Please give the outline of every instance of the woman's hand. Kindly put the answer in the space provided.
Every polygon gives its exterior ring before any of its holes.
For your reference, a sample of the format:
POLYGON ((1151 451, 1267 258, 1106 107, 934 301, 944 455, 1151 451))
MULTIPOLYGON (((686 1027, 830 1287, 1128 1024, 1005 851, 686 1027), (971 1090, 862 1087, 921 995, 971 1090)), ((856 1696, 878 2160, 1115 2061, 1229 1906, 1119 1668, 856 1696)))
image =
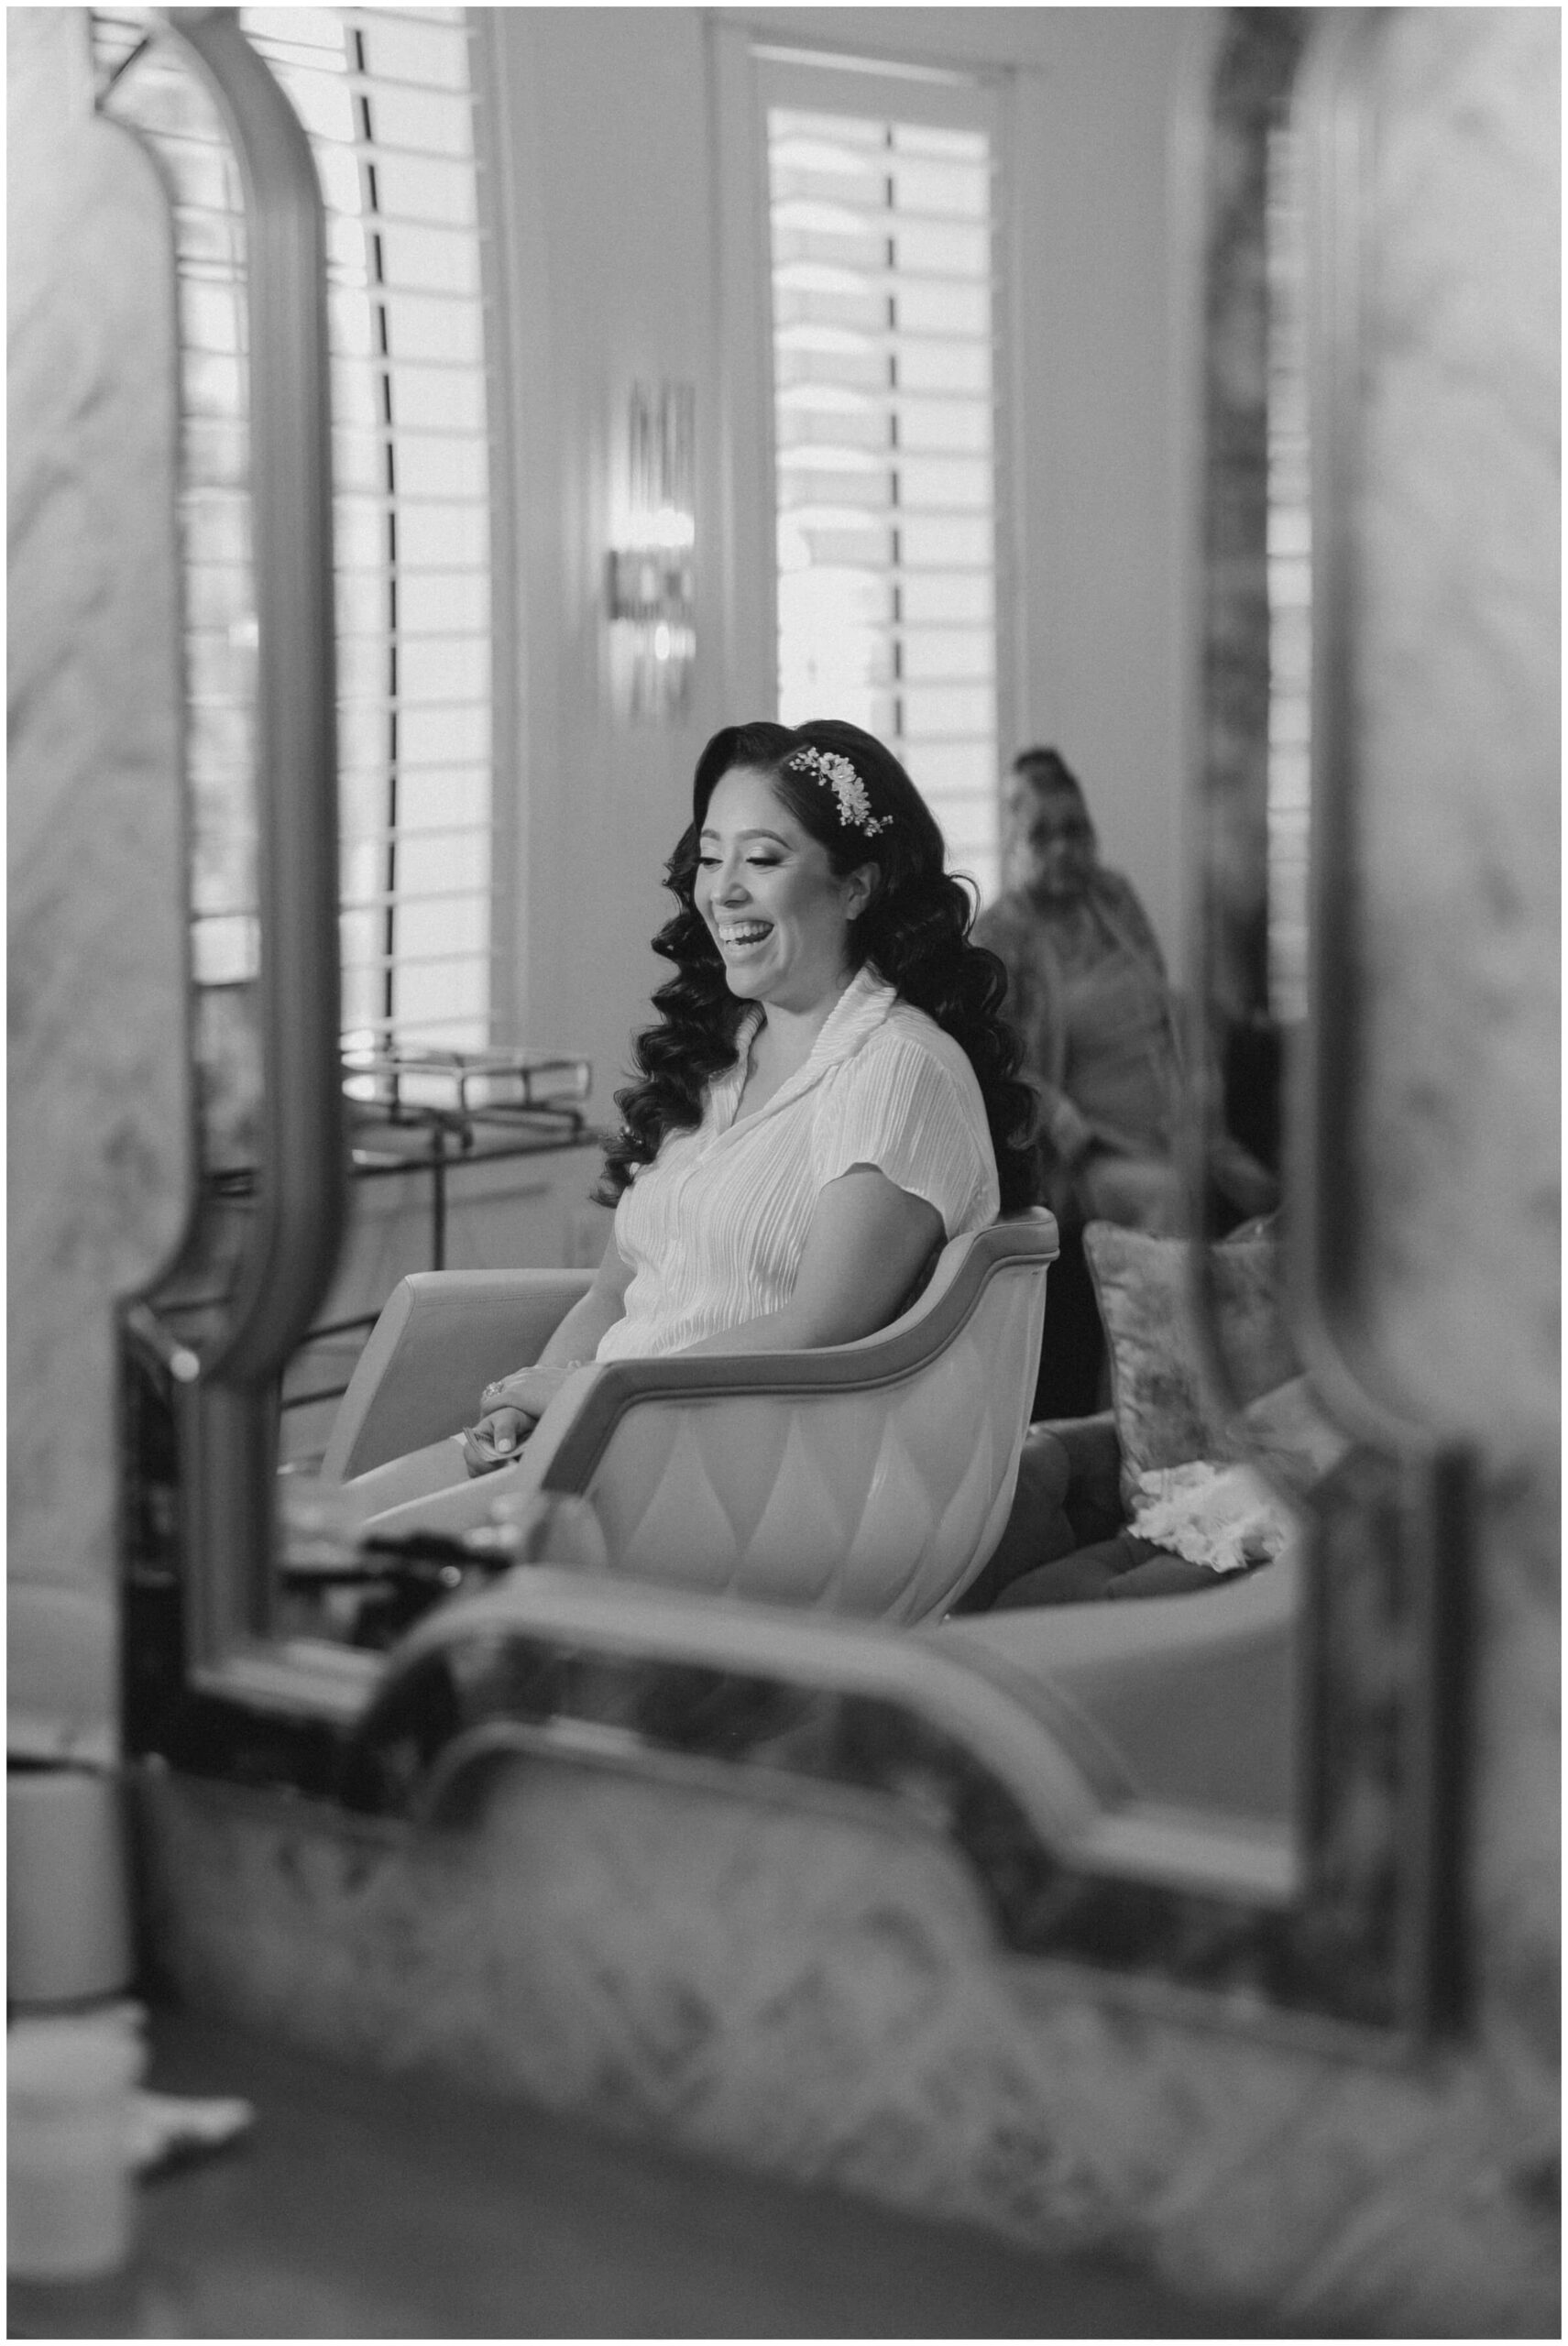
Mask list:
POLYGON ((465 1429, 462 1437, 464 1457, 470 1477, 492 1472, 511 1463, 536 1421, 511 1409, 503 1409, 485 1414, 475 1427, 465 1429))
POLYGON ((487 1387, 480 1397, 481 1416, 477 1425, 463 1431, 464 1458, 471 1476, 492 1472, 512 1462, 562 1383, 578 1363, 554 1366, 533 1365, 519 1371, 487 1387))

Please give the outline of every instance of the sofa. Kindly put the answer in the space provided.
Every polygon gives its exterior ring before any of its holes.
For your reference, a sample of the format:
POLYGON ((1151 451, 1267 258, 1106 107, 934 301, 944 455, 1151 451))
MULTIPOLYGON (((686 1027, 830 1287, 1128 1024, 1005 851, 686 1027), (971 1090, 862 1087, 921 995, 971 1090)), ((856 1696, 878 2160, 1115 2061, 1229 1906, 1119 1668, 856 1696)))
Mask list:
POLYGON ((964 1611, 1212 1591, 1228 1573, 1196 1556, 1220 1547, 1249 1569, 1278 1553, 1290 1535, 1292 1510, 1343 1453, 1345 1440, 1315 1402, 1290 1338, 1282 1305, 1277 1228, 1270 1220, 1246 1224, 1208 1249, 1206 1274, 1223 1374, 1199 1327, 1189 1244, 1094 1221, 1085 1230, 1085 1247, 1106 1337, 1113 1404, 1091 1416, 1036 1421, 1025 1439, 1014 1513, 1003 1542, 958 1608, 964 1611), (1232 1536, 1217 1543, 1196 1532, 1170 1494, 1226 1521, 1232 1536), (1168 1546, 1134 1529, 1135 1515, 1146 1526, 1181 1522, 1168 1546))

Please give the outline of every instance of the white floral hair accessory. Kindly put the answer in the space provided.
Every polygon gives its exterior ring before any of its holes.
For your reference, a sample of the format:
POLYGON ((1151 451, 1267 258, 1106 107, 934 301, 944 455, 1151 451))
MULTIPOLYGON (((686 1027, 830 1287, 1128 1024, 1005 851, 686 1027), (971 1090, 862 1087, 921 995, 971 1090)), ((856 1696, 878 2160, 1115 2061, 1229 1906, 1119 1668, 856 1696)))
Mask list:
POLYGON ((878 817, 872 815, 866 785, 847 756, 809 746, 795 752, 784 761, 784 769, 809 772, 834 791, 841 825, 861 828, 870 837, 891 826, 892 817, 878 817))

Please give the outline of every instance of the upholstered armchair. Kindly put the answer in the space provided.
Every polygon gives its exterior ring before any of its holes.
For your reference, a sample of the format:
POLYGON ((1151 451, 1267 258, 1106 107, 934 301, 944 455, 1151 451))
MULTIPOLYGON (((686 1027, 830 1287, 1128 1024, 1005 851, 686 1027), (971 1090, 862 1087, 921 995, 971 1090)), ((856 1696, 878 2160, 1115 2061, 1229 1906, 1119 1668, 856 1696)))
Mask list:
POLYGON ((345 1397, 323 1464, 323 1479, 357 1483, 377 1531, 468 1530, 488 1520, 499 1498, 570 1493, 592 1503, 615 1573, 637 1580, 789 1606, 912 1623, 939 1617, 985 1562, 1007 1521, 1035 1380, 1057 1226, 1038 1210, 948 1244, 916 1301, 886 1329, 859 1342, 816 1351, 616 1361, 572 1371, 515 1463, 493 1474, 383 1507, 387 1462, 454 1434, 474 1417, 484 1384, 532 1360, 588 1282, 588 1273, 504 1271, 415 1274, 400 1284, 382 1313, 345 1397))

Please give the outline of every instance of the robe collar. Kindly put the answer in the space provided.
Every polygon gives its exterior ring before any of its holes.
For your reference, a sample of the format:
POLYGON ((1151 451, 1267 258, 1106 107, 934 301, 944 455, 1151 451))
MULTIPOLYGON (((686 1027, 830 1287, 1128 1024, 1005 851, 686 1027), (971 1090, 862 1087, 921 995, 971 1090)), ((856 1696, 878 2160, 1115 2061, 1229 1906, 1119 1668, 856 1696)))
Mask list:
MULTIPOLYGON (((883 1023, 898 998, 896 990, 867 963, 855 974, 819 1032, 807 1058, 762 1107, 740 1119, 749 1126, 790 1103, 818 1080, 828 1069, 852 1056, 883 1023)), ((713 1120, 719 1134, 733 1129, 750 1046, 763 1020, 762 1006, 755 1003, 746 1011, 737 1034, 736 1060, 729 1069, 712 1080, 713 1120)))

